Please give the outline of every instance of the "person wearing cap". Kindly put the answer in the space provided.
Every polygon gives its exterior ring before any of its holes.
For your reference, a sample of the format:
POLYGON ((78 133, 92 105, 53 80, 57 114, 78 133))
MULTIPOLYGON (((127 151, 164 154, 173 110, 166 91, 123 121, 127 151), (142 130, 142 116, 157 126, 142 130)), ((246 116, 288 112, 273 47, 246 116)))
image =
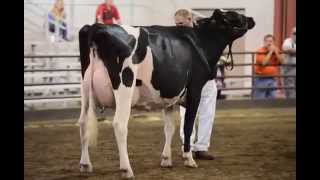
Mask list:
MULTIPOLYGON (((282 69, 282 74, 284 75, 291 76, 295 76, 296 74, 296 65, 295 67, 296 61, 296 28, 294 27, 291 32, 291 36, 284 41, 282 46, 283 52, 288 53, 286 54, 285 55, 285 59, 284 64, 288 65, 290 66, 283 66, 282 69)), ((296 77, 284 77, 284 83, 285 87, 294 87, 294 89, 285 89, 286 98, 295 98, 296 96, 296 88, 295 90, 296 82, 296 77)))
MULTIPOLYGON (((202 89, 201 98, 198 109, 198 128, 196 129, 194 125, 191 137, 191 143, 190 141, 191 149, 193 152, 193 157, 196 159, 209 160, 213 160, 215 156, 213 156, 208 153, 208 149, 210 145, 210 140, 212 132, 214 120, 216 106, 217 92, 217 88, 216 83, 214 78, 208 81, 202 89), (197 138, 195 139, 196 130, 197 132, 197 138)), ((174 18, 176 26, 184 26, 193 27, 193 19, 191 11, 186 9, 178 9, 174 15, 174 18)), ((185 108, 180 105, 180 116, 181 120, 180 127, 180 137, 183 144, 184 141, 184 132, 183 128, 184 124, 185 108)), ((217 70, 215 68, 215 76, 217 70)))

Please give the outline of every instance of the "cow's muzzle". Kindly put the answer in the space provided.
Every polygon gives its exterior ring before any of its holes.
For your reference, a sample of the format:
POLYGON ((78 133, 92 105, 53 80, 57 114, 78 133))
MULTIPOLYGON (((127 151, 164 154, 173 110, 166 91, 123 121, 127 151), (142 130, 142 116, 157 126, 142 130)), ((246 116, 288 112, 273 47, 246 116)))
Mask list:
POLYGON ((255 25, 255 22, 252 17, 248 17, 247 20, 248 25, 248 29, 252 29, 255 25))

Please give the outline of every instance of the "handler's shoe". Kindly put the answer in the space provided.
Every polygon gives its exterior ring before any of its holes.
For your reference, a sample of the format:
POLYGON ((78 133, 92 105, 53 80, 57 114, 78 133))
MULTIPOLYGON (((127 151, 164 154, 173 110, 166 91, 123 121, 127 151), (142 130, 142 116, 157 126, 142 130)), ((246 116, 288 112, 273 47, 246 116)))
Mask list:
POLYGON ((194 154, 194 158, 200 160, 214 160, 215 158, 215 157, 207 153, 209 152, 205 151, 195 151, 194 154))

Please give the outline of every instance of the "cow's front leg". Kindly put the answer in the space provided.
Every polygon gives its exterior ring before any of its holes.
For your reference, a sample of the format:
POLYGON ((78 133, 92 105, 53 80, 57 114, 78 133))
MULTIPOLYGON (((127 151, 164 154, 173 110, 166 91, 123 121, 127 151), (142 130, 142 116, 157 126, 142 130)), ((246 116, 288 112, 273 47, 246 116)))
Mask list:
POLYGON ((198 166, 197 165, 192 156, 192 154, 190 146, 190 137, 192 133, 193 128, 195 119, 197 112, 200 100, 201 94, 201 90, 199 91, 192 91, 190 89, 187 95, 187 101, 185 118, 184 129, 184 142, 183 153, 184 165, 188 167, 196 168, 198 166))
POLYGON ((129 160, 127 148, 128 121, 130 116, 131 108, 131 104, 133 92, 133 90, 135 89, 122 86, 120 86, 119 89, 114 91, 114 93, 116 101, 116 110, 113 122, 113 126, 116 138, 118 148, 119 152, 120 162, 120 169, 122 178, 130 178, 134 177, 134 176, 129 160))
POLYGON ((171 146, 172 138, 174 134, 175 130, 175 123, 173 119, 173 109, 171 108, 169 109, 164 109, 162 113, 163 114, 164 126, 165 139, 165 143, 161 158, 161 167, 172 167, 172 159, 171 146))

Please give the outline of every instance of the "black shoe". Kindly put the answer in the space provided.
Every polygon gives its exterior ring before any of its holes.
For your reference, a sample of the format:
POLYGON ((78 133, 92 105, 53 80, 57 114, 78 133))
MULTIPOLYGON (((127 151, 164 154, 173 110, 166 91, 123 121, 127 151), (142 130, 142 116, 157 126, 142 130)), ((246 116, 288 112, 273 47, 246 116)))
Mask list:
POLYGON ((195 151, 194 154, 194 158, 200 160, 214 160, 215 158, 215 157, 207 153, 209 152, 205 151, 195 151))

